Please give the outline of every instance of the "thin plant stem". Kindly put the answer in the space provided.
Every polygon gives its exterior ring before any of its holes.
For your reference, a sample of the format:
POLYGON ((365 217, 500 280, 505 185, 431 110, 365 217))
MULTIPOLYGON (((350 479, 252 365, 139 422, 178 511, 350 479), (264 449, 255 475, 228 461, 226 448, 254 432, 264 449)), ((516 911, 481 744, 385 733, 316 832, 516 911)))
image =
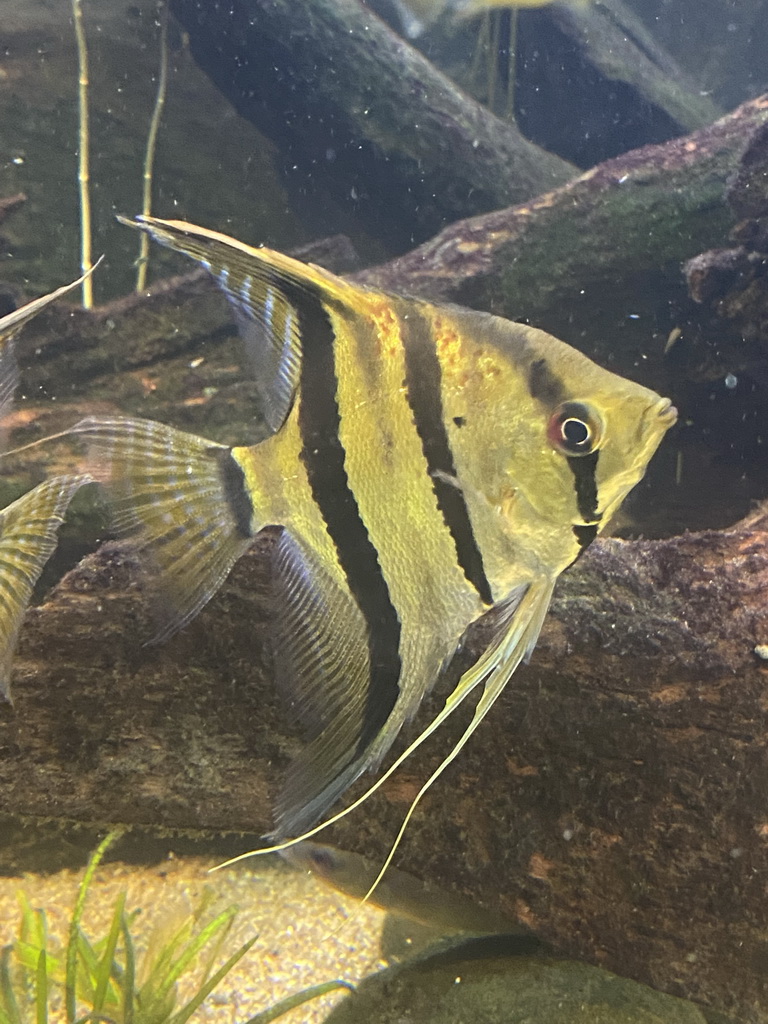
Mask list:
POLYGON ((470 80, 476 86, 480 86, 481 72, 487 64, 490 43, 490 31, 491 17, 489 11, 485 11, 482 16, 474 46, 469 73, 470 80))
MULTIPOLYGON (((88 56, 82 11, 81 0, 72 0, 72 5, 78 60, 79 139, 78 158, 78 177, 80 208, 81 240, 81 269, 83 274, 87 274, 92 269, 90 181, 89 160, 90 133, 89 128, 88 95, 89 82, 88 73, 88 56)), ((93 307, 93 290, 91 277, 87 275, 82 284, 82 302, 84 308, 89 309, 93 307)))
MULTIPOLYGON (((162 0, 159 10, 160 28, 160 61, 157 93, 148 133, 143 175, 143 193, 142 214, 148 217, 151 213, 151 205, 154 162, 158 132, 166 97, 168 76, 168 0, 162 0)), ((142 232, 137 268, 136 292, 142 292, 146 286, 150 239, 148 234, 142 232)))
POLYGON ((490 14, 490 30, 489 57, 487 65, 487 105, 491 111, 495 113, 496 96, 499 84, 499 66, 501 38, 501 13, 493 10, 490 14))
POLYGON ((505 116, 508 121, 516 122, 516 117, 515 105, 516 101, 516 79, 518 52, 518 21, 519 13, 517 8, 513 7, 509 12, 509 26, 507 50, 507 83, 505 116))

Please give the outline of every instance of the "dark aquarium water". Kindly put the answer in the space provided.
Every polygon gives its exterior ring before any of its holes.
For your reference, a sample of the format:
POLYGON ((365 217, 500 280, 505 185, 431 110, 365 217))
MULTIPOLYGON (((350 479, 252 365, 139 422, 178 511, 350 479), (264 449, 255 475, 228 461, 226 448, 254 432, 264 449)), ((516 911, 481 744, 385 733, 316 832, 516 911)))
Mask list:
POLYGON ((501 1024, 767 1024, 768 996, 768 2, 761 0, 146 0, 0 0, 0 1024, 52 1021, 399 1022, 501 1024))

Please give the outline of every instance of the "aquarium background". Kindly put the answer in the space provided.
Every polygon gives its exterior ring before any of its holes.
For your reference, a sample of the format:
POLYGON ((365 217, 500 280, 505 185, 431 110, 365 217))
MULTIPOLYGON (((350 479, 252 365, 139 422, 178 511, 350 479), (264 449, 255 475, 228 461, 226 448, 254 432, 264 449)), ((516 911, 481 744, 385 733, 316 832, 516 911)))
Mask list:
MULTIPOLYGON (((768 129, 768 4, 763 0, 591 0, 471 11, 435 0, 172 0, 169 13, 155 0, 81 0, 88 54, 89 154, 95 310, 65 300, 33 321, 19 338, 21 383, 7 426, 9 447, 38 440, 92 414, 145 416, 226 444, 255 443, 267 434, 250 370, 224 298, 188 260, 152 245, 146 287, 135 293, 139 240, 116 219, 141 212, 145 148, 158 85, 164 20, 169 77, 152 172, 152 211, 296 255, 373 286, 486 310, 550 331, 611 369, 672 397, 681 418, 608 531, 612 538, 565 577, 539 650, 506 703, 414 820, 399 863, 415 880, 381 892, 381 909, 358 904, 418 786, 439 759, 437 746, 326 840, 368 861, 281 862, 204 876, 213 863, 257 844, 270 825, 269 790, 297 740, 271 691, 267 583, 257 549, 195 624, 161 648, 140 646, 152 635, 151 610, 95 488, 83 490, 72 506, 20 637, 13 703, 0 708, 1 944, 18 936, 17 888, 44 907, 62 956, 78 872, 108 825, 135 828, 113 847, 89 897, 95 932, 125 885, 144 946, 143 918, 176 920, 209 887, 217 905, 242 905, 219 962, 255 932, 263 936, 195 1019, 246 1020, 288 993, 335 977, 353 982, 441 943, 485 931, 450 905, 457 892, 547 947, 439 947, 439 962, 414 960, 414 981, 374 980, 358 1006, 340 991, 289 1013, 288 1021, 429 1018, 416 990, 428 992, 435 1020, 506 1021, 522 988, 531 985, 526 1020, 578 1021, 578 1000, 595 999, 588 1019, 613 1024, 676 1021, 758 1024, 767 1020, 765 683, 768 646, 765 500, 768 495, 768 129), (606 652, 606 692, 592 698, 589 667, 606 652), (441 1001, 464 972, 467 1004, 441 1001), (521 968, 513 993, 492 984, 521 968), (497 784, 472 803, 487 773, 497 784), (607 906, 597 906, 604 872, 607 906)), ((0 307, 0 315, 75 278, 80 273, 78 54, 70 0, 0 0, 0 202, 0 307)), ((65 441, 3 458, 0 471, 3 507, 51 474, 79 466, 83 450, 65 441)), ((413 725, 425 724, 450 691, 450 674, 413 725)), ((50 1019, 67 1019, 59 990, 50 1019)))

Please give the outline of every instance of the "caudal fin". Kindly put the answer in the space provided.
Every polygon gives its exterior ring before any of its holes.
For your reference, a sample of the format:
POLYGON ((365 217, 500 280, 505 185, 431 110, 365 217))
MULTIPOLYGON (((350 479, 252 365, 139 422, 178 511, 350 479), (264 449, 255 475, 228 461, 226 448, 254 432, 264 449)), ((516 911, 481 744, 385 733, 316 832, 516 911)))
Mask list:
POLYGON ((0 693, 10 700, 10 670, 20 627, 34 587, 57 542, 57 534, 71 499, 77 490, 93 478, 85 474, 54 477, 39 485, 0 512, 0 693))
POLYGON ((154 577, 158 594, 157 611, 161 626, 153 641, 165 639, 192 619, 220 587, 237 558, 248 548, 252 538, 252 509, 243 474, 229 448, 154 422, 128 418, 87 418, 76 425, 73 432, 85 438, 91 447, 94 475, 103 483, 114 510, 114 525, 118 532, 134 538, 141 558, 154 577))

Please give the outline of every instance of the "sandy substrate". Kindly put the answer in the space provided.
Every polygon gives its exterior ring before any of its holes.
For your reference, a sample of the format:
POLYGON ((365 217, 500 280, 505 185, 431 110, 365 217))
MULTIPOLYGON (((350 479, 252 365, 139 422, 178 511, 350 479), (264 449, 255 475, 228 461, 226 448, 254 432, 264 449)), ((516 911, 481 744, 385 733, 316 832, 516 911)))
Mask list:
MULTIPOLYGON (((379 938, 385 913, 377 908, 360 905, 276 859, 253 860, 248 864, 209 875, 214 859, 172 858, 154 867, 138 867, 118 863, 102 865, 95 878, 83 917, 83 930, 91 940, 105 936, 116 897, 124 889, 127 893, 126 910, 142 910, 134 927, 140 957, 154 928, 181 922, 183 913, 196 906, 207 888, 215 893, 214 911, 236 903, 241 908, 219 962, 256 933, 256 943, 192 1019, 213 1024, 237 1024, 299 989, 338 978, 353 982, 384 966, 379 954, 379 938)), ((46 876, 27 875, 22 878, 0 878, 0 946, 15 938, 19 921, 18 890, 25 891, 34 907, 45 907, 52 945, 64 939, 81 872, 64 871, 46 876)), ((344 993, 327 995, 280 1018, 287 1024, 319 1024, 344 993)), ((187 986, 180 984, 178 1007, 195 988, 191 978, 187 986)))

